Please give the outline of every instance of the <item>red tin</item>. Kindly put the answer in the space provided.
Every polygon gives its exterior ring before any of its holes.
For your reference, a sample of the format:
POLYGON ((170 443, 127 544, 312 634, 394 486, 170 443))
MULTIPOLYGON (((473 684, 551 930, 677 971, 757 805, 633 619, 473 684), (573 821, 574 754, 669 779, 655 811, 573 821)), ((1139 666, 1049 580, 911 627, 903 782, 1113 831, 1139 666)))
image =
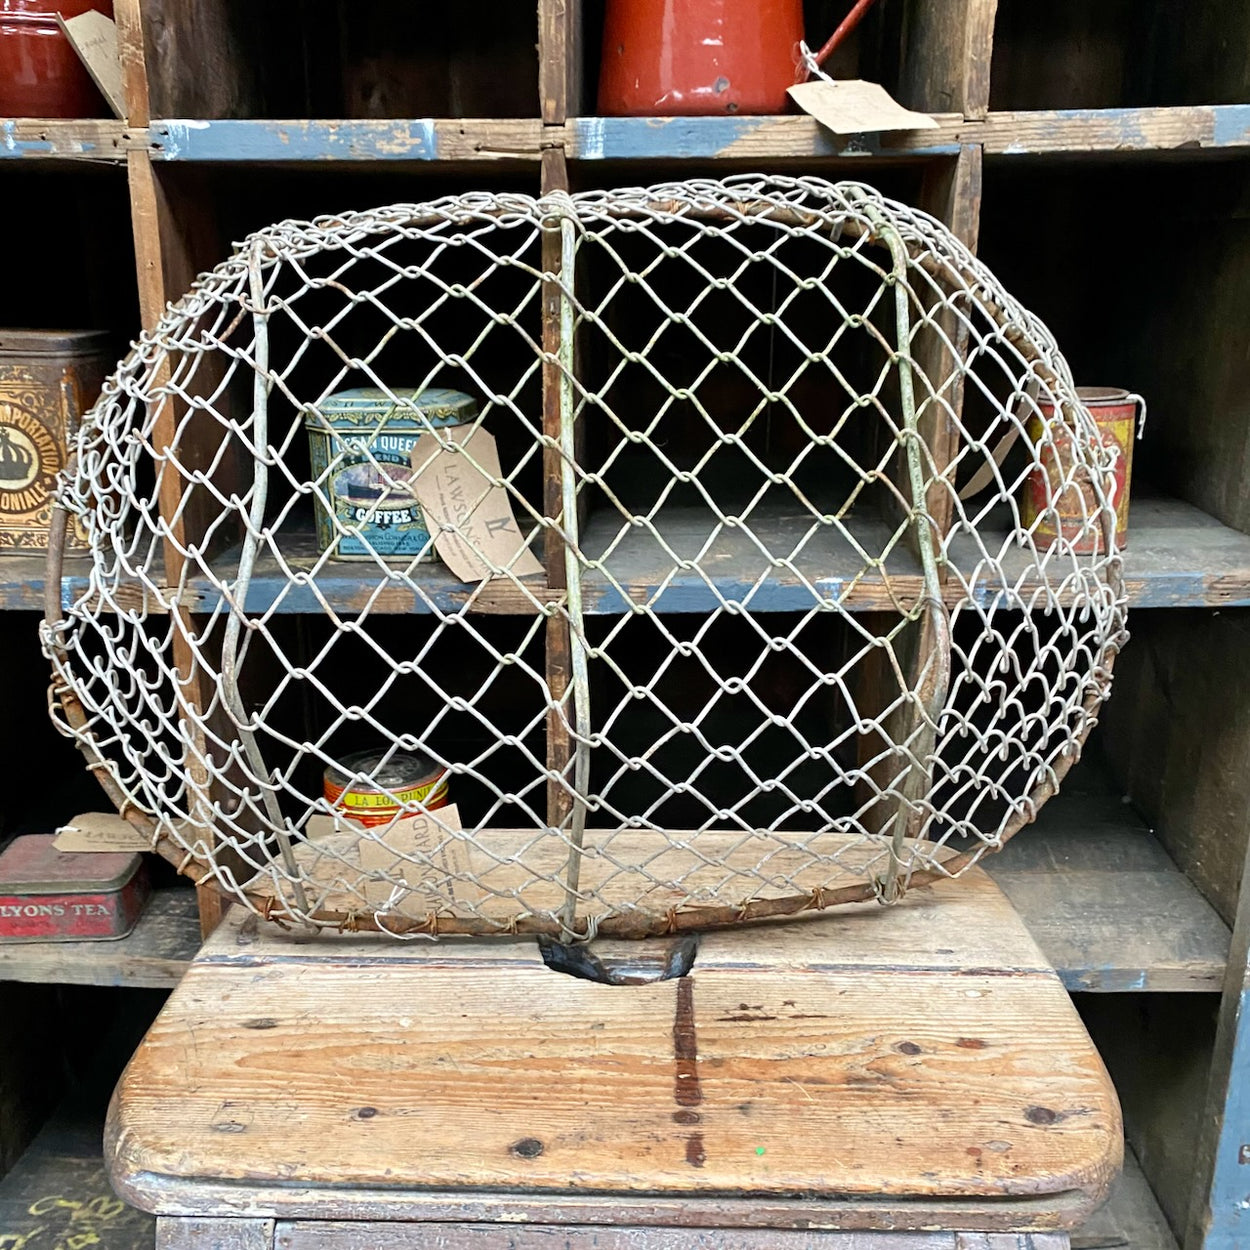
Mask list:
POLYGON ((57 12, 67 19, 93 9, 113 17, 112 0, 0 0, 0 116, 41 118, 110 116, 108 106, 57 23, 57 12))
POLYGON ((0 856, 0 942, 108 940, 124 937, 133 929, 149 893, 148 877, 140 855, 132 852, 70 853, 57 851, 52 845, 54 835, 35 834, 17 837, 0 856))
POLYGON ((602 115, 631 116, 780 113, 787 107, 787 88, 804 77, 798 46, 804 35, 802 0, 607 0, 598 108, 602 115))
MULTIPOLYGON (((1075 552, 1090 553, 1102 550, 1102 530, 1096 519, 1096 502, 1089 484, 1061 487, 1074 462, 1070 432, 1063 423, 1052 421, 1053 405, 1039 401, 1040 416, 1031 417, 1028 427, 1029 436, 1036 442, 1042 442, 1045 424, 1050 427, 1050 441, 1042 448, 1042 467, 1032 471, 1026 481, 1021 502, 1022 522, 1028 528, 1036 524, 1035 537, 1039 546, 1049 545, 1062 533, 1075 552), (1051 517, 1058 518, 1058 529, 1052 522, 1051 517)), ((1123 547, 1127 540, 1133 446, 1138 426, 1139 411, 1144 418, 1144 402, 1141 397, 1119 388, 1080 387, 1075 394, 1094 420, 1103 446, 1116 453, 1113 475, 1117 546, 1123 547)))

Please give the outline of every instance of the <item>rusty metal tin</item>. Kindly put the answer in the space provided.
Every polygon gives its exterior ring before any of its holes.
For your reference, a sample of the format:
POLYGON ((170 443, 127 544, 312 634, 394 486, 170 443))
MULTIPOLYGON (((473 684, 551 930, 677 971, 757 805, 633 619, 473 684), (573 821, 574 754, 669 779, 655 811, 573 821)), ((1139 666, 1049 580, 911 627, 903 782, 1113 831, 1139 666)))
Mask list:
POLYGON ((132 852, 75 853, 58 851, 52 846, 54 835, 36 834, 17 837, 0 856, 0 942, 110 940, 126 936, 133 929, 148 896, 149 886, 142 856, 132 852))
POLYGON ((324 794, 330 804, 347 817, 367 826, 385 825, 402 813, 402 805, 419 804, 426 810, 437 810, 448 803, 447 769, 428 757, 415 753, 393 753, 384 765, 385 751, 363 751, 346 756, 339 766, 327 767, 324 778, 324 794))
MULTIPOLYGON (((1048 545, 1062 535, 1076 553, 1094 553, 1102 548, 1102 532, 1095 515, 1097 507, 1090 484, 1062 485, 1071 475, 1074 457, 1070 430, 1061 422, 1053 420, 1054 406, 1041 400, 1038 405, 1041 413, 1030 418, 1027 429, 1030 440, 1042 445, 1049 429, 1049 441, 1042 446, 1041 467, 1032 471, 1025 483, 1020 502, 1023 525, 1033 528, 1038 545, 1048 545)), ((1124 546, 1127 541, 1133 447, 1137 432, 1139 412, 1144 418, 1144 400, 1121 388, 1080 387, 1075 394, 1093 419, 1104 447, 1117 453, 1113 473, 1117 545, 1124 546)))
MULTIPOLYGON (((56 477, 64 465, 82 416, 97 399, 110 359, 108 335, 99 331, 0 330, 0 552, 44 550, 55 499, 56 477)), ((86 546, 86 534, 75 524, 67 531, 67 546, 80 549, 86 546)))

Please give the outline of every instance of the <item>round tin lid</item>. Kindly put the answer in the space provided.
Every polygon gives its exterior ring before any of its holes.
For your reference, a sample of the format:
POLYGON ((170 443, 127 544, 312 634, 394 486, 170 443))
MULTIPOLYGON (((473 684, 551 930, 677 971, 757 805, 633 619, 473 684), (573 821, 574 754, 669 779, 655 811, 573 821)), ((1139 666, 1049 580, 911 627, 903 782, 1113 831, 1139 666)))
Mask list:
POLYGON ((376 387, 363 387, 337 392, 320 403, 317 413, 308 415, 305 424, 310 428, 323 428, 326 421, 335 426, 377 425, 384 419, 389 430, 410 429, 418 431, 428 428, 457 425, 472 419, 477 413, 477 401, 467 394, 446 388, 392 388, 390 393, 376 387))
POLYGON ((413 752, 394 752, 384 765, 381 761, 387 752, 383 750, 366 750, 349 754, 342 759, 340 766, 329 765, 325 771, 325 779, 338 789, 350 785, 353 792, 395 792, 435 780, 443 770, 432 758, 413 752))
POLYGON ((41 356, 92 355, 103 353, 108 350, 111 337, 108 332, 95 330, 43 330, 23 328, 0 328, 0 355, 41 356))

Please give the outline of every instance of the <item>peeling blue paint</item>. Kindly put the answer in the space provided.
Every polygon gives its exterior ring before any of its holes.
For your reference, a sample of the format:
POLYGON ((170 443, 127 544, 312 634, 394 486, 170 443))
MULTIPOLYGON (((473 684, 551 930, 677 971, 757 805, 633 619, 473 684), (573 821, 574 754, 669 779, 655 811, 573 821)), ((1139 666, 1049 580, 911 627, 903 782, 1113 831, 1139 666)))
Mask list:
POLYGON ((1216 147, 1250 146, 1250 105, 1237 105, 1217 106, 1213 108, 1213 142, 1216 147))
POLYGON ((154 159, 197 162, 436 161, 439 157, 437 125, 433 119, 390 121, 339 120, 331 121, 225 119, 217 120, 154 120, 149 131, 154 159))
MULTIPOLYGON (((580 160, 687 159, 709 159, 731 157, 742 142, 763 136, 792 120, 769 116, 725 116, 650 118, 585 117, 570 121, 575 133, 574 156, 580 160)), ((893 147, 878 134, 839 136, 821 126, 808 153, 812 157, 852 158, 885 154, 915 157, 958 153, 959 145, 952 142, 918 146, 893 147)))
POLYGON ((1243 985, 1238 1002, 1236 1026, 1223 1113, 1214 1162, 1214 1174, 1205 1212, 1203 1250, 1243 1250, 1250 1235, 1250 1017, 1250 992, 1243 985))
POLYGON ((57 156, 73 157, 92 156, 98 152, 100 146, 91 140, 77 140, 58 144, 45 137, 19 137, 16 119, 4 119, 0 124, 0 159, 57 156))

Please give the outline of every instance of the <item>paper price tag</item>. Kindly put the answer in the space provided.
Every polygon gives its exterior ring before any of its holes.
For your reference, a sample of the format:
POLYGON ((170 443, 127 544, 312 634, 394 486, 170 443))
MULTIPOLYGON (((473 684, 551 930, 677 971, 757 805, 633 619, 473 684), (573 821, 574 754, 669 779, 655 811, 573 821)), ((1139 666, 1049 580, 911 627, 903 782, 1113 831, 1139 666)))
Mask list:
POLYGON ((457 806, 450 804, 433 812, 400 820, 385 829, 377 828, 361 834, 360 861, 362 870, 384 872, 404 882, 408 890, 385 881, 365 881, 366 900, 376 909, 405 917, 423 918, 428 912, 455 902, 457 888, 462 885, 453 874, 465 872, 468 865, 468 848, 453 836, 461 827, 457 806), (431 864, 403 858, 417 854, 427 856, 431 864))
POLYGON ((893 100, 881 85, 860 80, 814 80, 789 87, 788 93, 798 106, 836 134, 844 135, 877 132, 938 128, 938 123, 929 115, 908 110, 893 100))
POLYGON ((68 19, 57 13, 58 23, 93 80, 104 96, 116 117, 125 120, 126 114, 116 25, 110 18, 93 9, 68 19))
POLYGON ((64 852, 102 852, 149 851, 153 849, 151 841, 118 815, 103 813, 85 813, 74 818, 58 830, 53 842, 54 849, 64 852))
POLYGON ((463 449, 458 452, 443 447, 435 434, 421 434, 411 452, 412 488, 420 504, 440 559, 463 581, 478 582, 505 576, 522 577, 544 571, 536 557, 529 551, 514 517, 506 489, 492 483, 503 478, 496 443, 492 435, 479 427, 443 430, 444 435, 463 449))

